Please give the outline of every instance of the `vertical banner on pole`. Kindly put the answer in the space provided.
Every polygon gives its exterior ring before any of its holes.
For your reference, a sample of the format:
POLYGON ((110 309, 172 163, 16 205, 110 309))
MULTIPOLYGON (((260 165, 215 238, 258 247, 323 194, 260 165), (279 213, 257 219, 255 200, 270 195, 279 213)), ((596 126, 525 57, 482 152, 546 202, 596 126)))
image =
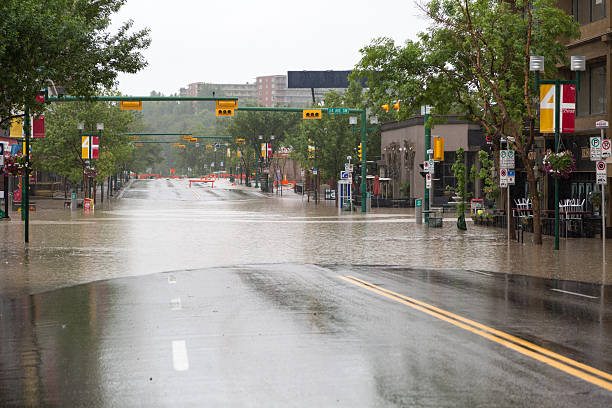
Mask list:
POLYGON ((12 120, 11 118, 10 133, 10 137, 15 138, 19 138, 23 137, 23 119, 21 118, 13 118, 12 120))
POLYGON ((555 92, 555 87, 551 84, 540 84, 540 133, 554 133, 555 92))
POLYGON ((33 123, 33 137, 36 138, 44 138, 45 136, 45 116, 46 115, 42 114, 34 118, 33 123))
POLYGON ((87 136, 82 136, 82 158, 85 159, 89 159, 89 137, 87 136))
POLYGON ((92 159, 99 159, 99 138, 98 136, 94 136, 90 139, 92 139, 92 144, 91 149, 92 155, 92 159))
POLYGON ((571 84, 569 85, 562 85, 560 107, 561 112, 560 121, 561 133, 573 133, 575 130, 576 97, 576 85, 571 84))

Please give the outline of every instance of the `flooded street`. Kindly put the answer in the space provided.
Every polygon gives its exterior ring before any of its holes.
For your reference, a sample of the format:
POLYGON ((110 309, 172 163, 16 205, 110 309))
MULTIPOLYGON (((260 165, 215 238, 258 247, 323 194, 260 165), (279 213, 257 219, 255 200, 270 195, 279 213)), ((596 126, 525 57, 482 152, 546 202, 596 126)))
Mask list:
MULTIPOLYGON (((443 229, 431 229, 415 223, 413 209, 375 209, 370 213, 339 214, 331 202, 323 201, 317 206, 291 191, 285 191, 283 198, 273 196, 267 197, 251 188, 232 187, 227 181, 220 181, 213 189, 196 184, 190 189, 186 180, 137 180, 121 193, 121 199, 99 204, 94 214, 58 209, 42 209, 31 214, 30 245, 23 244, 23 225, 20 221, 0 222, 1 259, 0 276, 3 293, 34 293, 91 281, 175 270, 249 264, 300 263, 376 265, 398 265, 439 269, 465 269, 536 276, 557 279, 600 283, 612 280, 612 267, 602 265, 601 241, 590 239, 561 239, 561 251, 553 252, 551 237, 546 237, 542 247, 512 242, 508 245, 504 230, 469 224, 468 232, 457 231, 451 214, 446 214, 443 229)), ((608 242, 608 254, 612 259, 612 244, 608 242)))
POLYGON ((53 208, 41 201, 30 226, 31 243, 24 248, 21 222, 0 222, 2 245, 0 313, 0 406, 220 406, 463 407, 470 406, 609 407, 612 400, 612 299, 609 274, 595 251, 599 240, 562 240, 561 252, 553 253, 550 238, 542 248, 506 241, 505 230, 469 225, 467 232, 457 232, 453 217, 445 219, 443 229, 431 229, 415 223, 412 209, 379 209, 367 214, 339 214, 331 202, 315 205, 287 190, 282 198, 220 181, 213 187, 189 186, 186 180, 140 180, 131 182, 116 199, 98 206, 94 214, 53 208))

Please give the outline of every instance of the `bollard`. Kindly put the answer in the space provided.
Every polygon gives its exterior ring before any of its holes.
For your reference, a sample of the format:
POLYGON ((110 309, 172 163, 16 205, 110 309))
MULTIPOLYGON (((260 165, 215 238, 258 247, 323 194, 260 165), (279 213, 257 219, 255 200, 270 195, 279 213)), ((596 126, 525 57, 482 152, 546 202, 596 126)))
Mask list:
POLYGON ((422 224, 422 203, 423 203, 422 199, 418 198, 416 199, 415 200, 415 219, 417 224, 422 224))

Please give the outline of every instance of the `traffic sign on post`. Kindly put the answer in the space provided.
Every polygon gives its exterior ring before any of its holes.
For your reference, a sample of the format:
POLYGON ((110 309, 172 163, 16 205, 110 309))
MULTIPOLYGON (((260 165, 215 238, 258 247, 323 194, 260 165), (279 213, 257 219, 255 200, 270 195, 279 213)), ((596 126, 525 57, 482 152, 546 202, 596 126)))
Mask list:
POLYGON ((428 160, 423 162, 423 171, 429 173, 429 162, 428 160))
POLYGON ((343 179, 348 179, 349 177, 349 173, 345 171, 341 171, 340 174, 340 178, 343 179))
POLYGON ((503 168, 501 169, 500 170, 500 182, 499 186, 503 188, 508 186, 507 171, 507 169, 503 168))
POLYGON ((596 164, 596 180, 597 184, 607 184, 607 166, 605 161, 597 161, 596 164))
POLYGON ((611 156, 612 154, 612 144, 610 140, 608 139, 603 139, 602 142, 601 147, 602 145, 602 158, 607 158, 611 156))
POLYGON ((507 173, 507 184, 510 185, 515 185, 515 171, 513 170, 508 170, 507 173))
POLYGON ((593 161, 600 161, 602 156, 601 138, 599 137, 590 137, 590 160, 593 161))
POLYGON ((430 174, 434 174, 435 172, 435 164, 434 159, 429 159, 428 162, 428 170, 430 174))
POLYGON ((514 150, 500 150, 500 168, 505 169, 510 169, 515 167, 515 157, 514 150))
POLYGON ((426 173, 426 188, 431 188, 431 185, 432 175, 428 173, 427 175, 426 173))

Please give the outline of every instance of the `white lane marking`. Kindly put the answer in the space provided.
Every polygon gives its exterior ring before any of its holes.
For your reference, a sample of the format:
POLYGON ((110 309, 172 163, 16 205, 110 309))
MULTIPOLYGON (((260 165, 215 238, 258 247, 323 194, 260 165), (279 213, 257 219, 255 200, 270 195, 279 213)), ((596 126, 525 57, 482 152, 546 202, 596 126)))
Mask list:
POLYGON ((557 289, 551 289, 552 291, 559 292, 567 294, 589 298, 594 299, 598 299, 598 297, 592 296, 574 292, 557 289))
POLYGON ((171 284, 175 284, 176 282, 176 277, 173 275, 169 275, 168 278, 168 283, 171 284))
POLYGON ((170 301, 170 305, 172 310, 181 310, 182 308, 181 300, 179 296, 178 298, 173 299, 170 301))
POLYGON ((189 364, 185 340, 179 340, 175 341, 172 341, 172 350, 173 364, 174 370, 179 371, 185 371, 189 369, 189 364))

